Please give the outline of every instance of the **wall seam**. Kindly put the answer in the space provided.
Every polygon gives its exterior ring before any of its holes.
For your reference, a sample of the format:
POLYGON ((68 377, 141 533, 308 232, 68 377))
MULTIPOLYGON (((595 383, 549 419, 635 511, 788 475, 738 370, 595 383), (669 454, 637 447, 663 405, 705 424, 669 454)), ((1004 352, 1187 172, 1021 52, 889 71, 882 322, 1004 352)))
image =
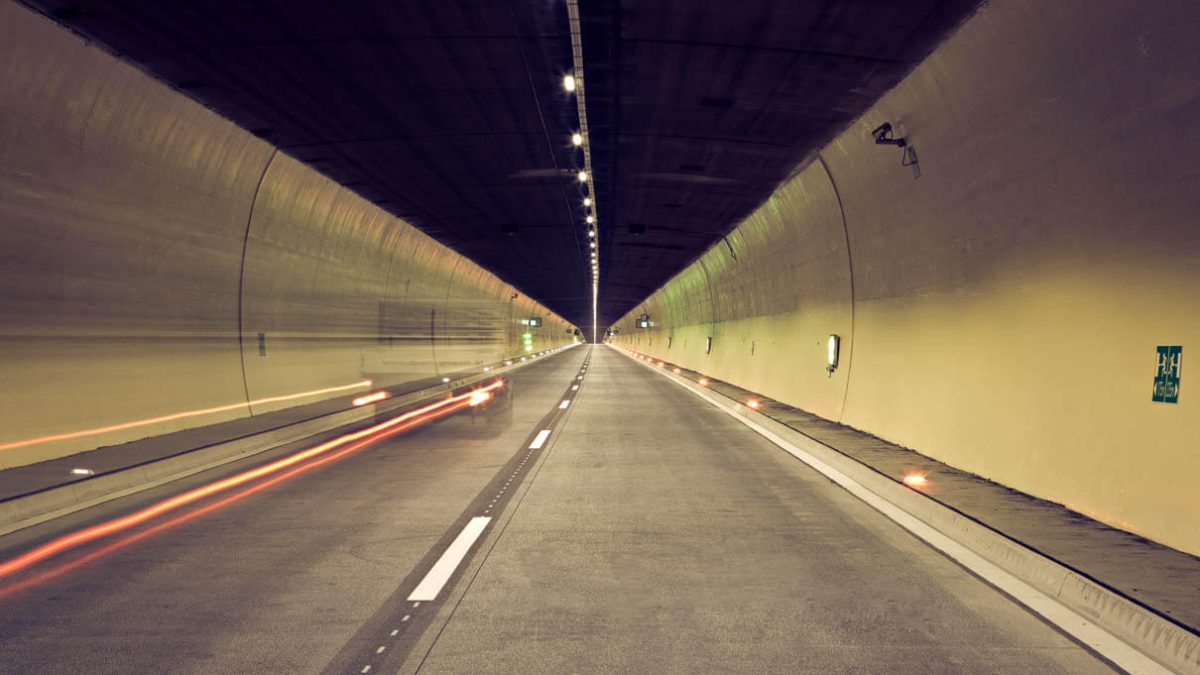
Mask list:
POLYGON ((113 56, 108 68, 106 70, 103 78, 90 105, 83 127, 80 132, 79 141, 79 149, 86 152, 86 140, 88 131, 92 125, 98 105, 120 60, 117 57, 113 56))
POLYGON ((270 155, 264 165, 256 185, 251 201, 244 234, 239 273, 237 301, 237 325, 239 354, 245 397, 249 414, 253 417, 253 411, 250 401, 245 359, 243 314, 246 261, 250 231, 260 192, 269 168, 279 153, 278 147, 273 147, 270 155))
POLYGON ((838 205, 842 223, 849 277, 850 303, 850 311, 851 315, 849 348, 846 360, 845 383, 842 402, 838 412, 837 422, 841 423, 845 418, 846 407, 851 380, 851 376, 856 339, 856 303, 854 269, 846 216, 843 202, 838 188, 830 170, 822 154, 818 152, 816 156, 821 165, 832 188, 838 205))

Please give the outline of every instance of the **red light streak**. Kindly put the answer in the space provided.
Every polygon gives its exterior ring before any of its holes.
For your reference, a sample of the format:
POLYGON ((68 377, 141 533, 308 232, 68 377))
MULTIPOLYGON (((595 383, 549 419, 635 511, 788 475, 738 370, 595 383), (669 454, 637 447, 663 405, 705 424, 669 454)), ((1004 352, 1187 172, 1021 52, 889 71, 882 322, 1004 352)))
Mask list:
POLYGON ((352 404, 355 406, 360 406, 380 401, 389 398, 390 394, 385 391, 379 391, 371 394, 359 397, 352 400, 352 404))
MULTIPOLYGON (((413 410, 371 427, 339 437, 273 462, 185 492, 130 514, 57 538, 19 556, 0 564, 0 577, 6 576, 48 558, 88 542, 122 531, 199 500, 282 470, 355 441, 363 441, 310 465, 320 464, 432 419, 472 405, 471 401, 479 395, 502 387, 504 382, 499 380, 483 388, 441 400, 435 403, 413 410)), ((291 471, 284 476, 295 475, 291 471)))
POLYGON ((230 411, 248 406, 291 400, 362 387, 371 387, 371 380, 363 380, 352 384, 254 400, 214 407, 181 412, 156 417, 65 433, 26 439, 0 444, 0 451, 57 441, 66 440, 145 426, 163 422, 230 411))

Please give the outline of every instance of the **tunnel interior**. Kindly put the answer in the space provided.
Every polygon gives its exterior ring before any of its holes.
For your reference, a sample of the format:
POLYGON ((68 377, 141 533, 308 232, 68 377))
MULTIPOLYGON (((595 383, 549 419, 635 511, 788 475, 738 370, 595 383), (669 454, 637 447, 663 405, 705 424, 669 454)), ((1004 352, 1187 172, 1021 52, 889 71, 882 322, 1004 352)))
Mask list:
MULTIPOLYGON (((286 3, 7 0, 0 3, 0 300, 0 554, 59 541, 35 528, 100 509, 143 490, 163 490, 311 439, 322 450, 278 471, 308 473, 403 431, 464 453, 461 463, 417 453, 396 470, 459 477, 429 502, 480 506, 461 532, 488 539, 516 485, 532 484, 543 465, 552 483, 528 535, 535 559, 564 512, 588 519, 586 505, 647 502, 669 521, 698 489, 764 510, 755 528, 782 518, 756 491, 820 490, 786 466, 675 449, 697 424, 728 440, 735 432, 674 399, 684 389, 766 434, 795 432, 1054 561, 1168 626, 1158 663, 1199 668, 1200 637, 1200 503, 1195 494, 1200 418, 1181 383, 1183 347, 1200 339, 1200 205, 1195 156, 1200 147, 1200 13, 1191 2, 980 0, 725 2, 608 0, 286 3), (1115 565, 1087 568, 1056 547, 1077 536, 1099 560, 1118 548, 1149 561, 1135 580, 1115 565), (579 443, 555 471, 547 452, 577 414, 579 443), (472 495, 496 466, 510 472, 490 502, 472 495), (487 455, 485 444, 521 441, 523 455, 487 455), (714 480, 707 470, 754 476, 753 487, 714 480), (154 468, 190 456, 189 477, 154 468), (679 475, 646 458, 641 447, 660 449, 679 475), (582 398, 589 378, 604 403, 582 398), (1047 517, 1042 535, 1021 520, 1047 517)), ((321 647, 330 673, 359 661, 361 633, 401 605, 397 594, 339 648, 321 647)), ((665 559, 704 577, 667 548, 617 556, 642 576, 665 559)), ((446 534, 412 569, 438 569, 433 550, 476 550, 446 534)), ((490 572, 501 586, 524 574, 519 550, 490 572)), ((464 655, 442 667, 464 671, 481 666, 464 655)), ((7 567, 15 556, 0 555, 0 604, 7 567)), ((580 581, 570 593, 602 592, 580 581)))

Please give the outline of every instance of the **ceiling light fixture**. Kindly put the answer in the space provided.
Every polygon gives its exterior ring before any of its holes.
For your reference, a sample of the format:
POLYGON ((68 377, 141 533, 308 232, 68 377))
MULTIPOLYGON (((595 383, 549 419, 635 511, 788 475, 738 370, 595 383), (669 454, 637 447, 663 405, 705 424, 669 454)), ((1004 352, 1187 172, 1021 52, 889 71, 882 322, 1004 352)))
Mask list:
POLYGON ((568 74, 563 77, 563 88, 568 92, 574 92, 576 89, 576 81, 573 75, 568 74))
POLYGON ((591 206, 593 200, 589 197, 585 197, 583 200, 583 205, 586 207, 591 206))
POLYGON ((577 175, 578 181, 582 183, 586 183, 588 179, 588 173, 584 170, 580 170, 577 175))
POLYGON ((581 146, 583 142, 583 138, 580 133, 576 133, 572 135, 572 144, 575 146, 581 146))
POLYGON ((595 222, 595 217, 592 215, 587 215, 585 221, 589 224, 594 224, 595 222))

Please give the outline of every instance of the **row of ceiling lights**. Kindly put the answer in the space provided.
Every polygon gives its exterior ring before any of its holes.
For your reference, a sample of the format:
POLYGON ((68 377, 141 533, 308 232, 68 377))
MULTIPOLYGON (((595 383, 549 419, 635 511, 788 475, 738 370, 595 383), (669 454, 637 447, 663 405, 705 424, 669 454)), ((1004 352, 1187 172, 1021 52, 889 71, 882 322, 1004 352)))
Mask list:
POLYGON ((578 10, 575 0, 568 0, 568 12, 571 24, 572 43, 574 60, 574 72, 580 74, 580 79, 573 73, 564 74, 562 85, 566 93, 574 95, 579 119, 579 130, 572 134, 571 141, 573 146, 582 149, 584 154, 584 166, 577 172, 577 179, 584 188, 583 203, 592 277, 592 303, 593 339, 597 341, 596 332, 596 315, 598 300, 599 274, 598 245, 598 209, 593 197, 595 193, 591 182, 590 143, 588 137, 584 90, 582 80, 582 51, 578 21, 578 10))
MULTIPOLYGON (((586 187, 588 195, 583 197, 583 205, 585 214, 585 221, 590 251, 593 274, 593 286, 598 282, 598 256, 596 239, 597 235, 594 202, 590 195, 594 192, 591 188, 590 177, 586 168, 578 171, 577 177, 579 182, 586 187)), ((574 93, 579 85, 574 75, 568 74, 564 76, 563 83, 564 90, 570 93, 574 93)), ((575 132, 572 136, 572 144, 576 147, 583 147, 587 141, 583 132, 575 132)), ((583 113, 582 107, 579 113, 582 119, 583 113)))

